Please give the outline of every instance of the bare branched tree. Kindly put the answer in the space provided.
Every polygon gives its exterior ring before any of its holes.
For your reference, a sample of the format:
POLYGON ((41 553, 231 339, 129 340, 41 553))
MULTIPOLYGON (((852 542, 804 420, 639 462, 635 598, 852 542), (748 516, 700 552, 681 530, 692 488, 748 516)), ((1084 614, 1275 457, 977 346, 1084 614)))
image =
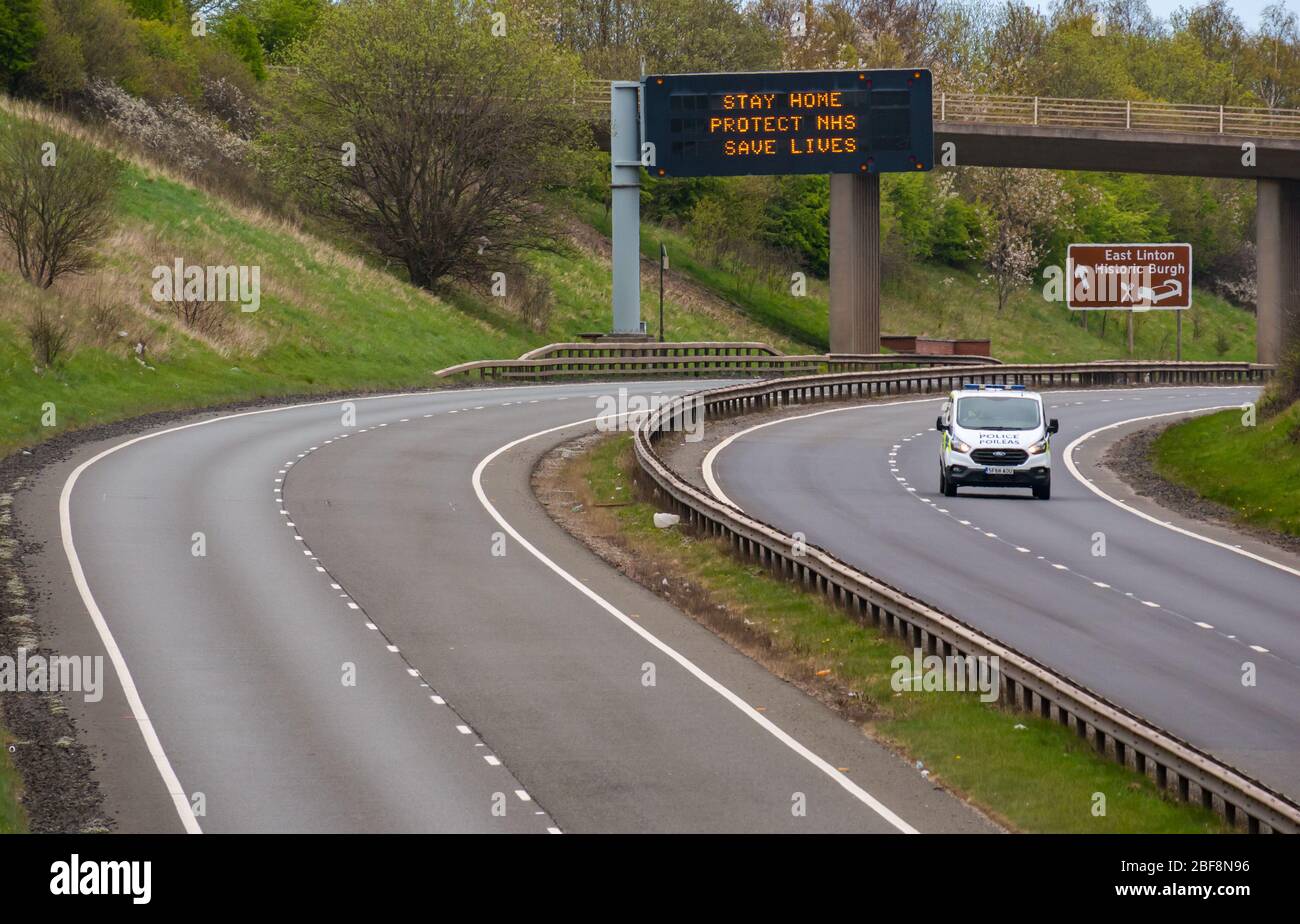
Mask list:
POLYGON ((475 0, 361 0, 329 10, 311 41, 295 50, 268 146, 269 162, 312 208, 339 222, 381 256, 405 265, 412 283, 427 288, 448 277, 484 286, 496 271, 510 275, 520 248, 543 246, 557 237, 535 199, 544 186, 565 176, 584 131, 571 98, 581 74, 573 57, 559 52, 521 18, 505 17, 504 28, 493 31, 493 12, 475 0))
POLYGON ((84 272, 94 264, 94 246, 109 232, 112 202, 122 165, 108 152, 57 134, 37 122, 21 122, 5 132, 0 141, 0 234, 11 243, 23 278, 40 287, 48 288, 62 275, 84 272))

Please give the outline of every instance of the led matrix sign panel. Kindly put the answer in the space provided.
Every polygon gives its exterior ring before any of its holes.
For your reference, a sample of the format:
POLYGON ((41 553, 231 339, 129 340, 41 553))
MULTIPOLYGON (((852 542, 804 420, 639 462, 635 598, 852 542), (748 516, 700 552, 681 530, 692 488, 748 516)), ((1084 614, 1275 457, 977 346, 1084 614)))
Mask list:
POLYGON ((930 71, 922 69, 715 74, 650 75, 642 83, 643 140, 654 145, 654 162, 646 168, 655 176, 912 172, 931 169, 933 164, 932 81, 930 71))

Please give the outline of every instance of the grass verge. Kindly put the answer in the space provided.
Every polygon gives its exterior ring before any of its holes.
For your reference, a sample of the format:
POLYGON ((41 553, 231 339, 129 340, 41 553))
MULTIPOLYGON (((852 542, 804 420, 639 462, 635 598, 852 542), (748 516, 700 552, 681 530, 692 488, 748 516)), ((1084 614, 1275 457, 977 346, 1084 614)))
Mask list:
POLYGON ((1234 510, 1242 522, 1294 536, 1300 536, 1300 401, 1251 427, 1243 426, 1243 411, 1231 410, 1195 418, 1169 427, 1153 442, 1152 458, 1157 474, 1234 510))
POLYGON ((8 749, 13 738, 0 726, 0 834, 23 833, 27 831, 26 817, 20 802, 21 792, 21 781, 12 761, 8 749))
POLYGON ((1016 831, 1074 833, 1209 833, 1226 831, 1220 818, 1198 807, 1184 805, 1162 795, 1149 779, 1099 757, 1071 731, 1047 720, 981 703, 975 695, 898 693, 891 688, 892 658, 909 653, 900 641, 856 622, 841 610, 758 567, 732 557, 725 543, 651 525, 655 507, 639 498, 630 435, 607 436, 571 462, 562 480, 583 499, 583 528, 626 552, 648 569, 673 575, 696 591, 691 601, 673 599, 719 634, 779 675, 832 705, 912 761, 921 761, 935 779, 1016 831), (1097 793, 1105 797, 1105 815, 1094 815, 1097 793))

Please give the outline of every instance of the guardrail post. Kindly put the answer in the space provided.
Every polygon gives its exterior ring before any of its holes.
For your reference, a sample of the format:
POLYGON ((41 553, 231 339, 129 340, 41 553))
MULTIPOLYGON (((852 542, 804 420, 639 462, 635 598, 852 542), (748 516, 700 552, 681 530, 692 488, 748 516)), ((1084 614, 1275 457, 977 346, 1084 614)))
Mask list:
POLYGON ((1036 127, 1039 123, 1039 98, 1034 96, 1033 103, 1033 123, 1036 127))
POLYGON ((1131 129, 1131 101, 1126 101, 1126 129, 1131 129))

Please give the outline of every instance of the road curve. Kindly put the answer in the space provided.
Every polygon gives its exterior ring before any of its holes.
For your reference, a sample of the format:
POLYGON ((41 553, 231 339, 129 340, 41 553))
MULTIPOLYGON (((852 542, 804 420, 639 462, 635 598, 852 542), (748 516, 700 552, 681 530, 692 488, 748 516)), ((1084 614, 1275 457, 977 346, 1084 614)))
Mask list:
POLYGON ((939 493, 935 418, 942 399, 908 399, 790 418, 774 425, 739 432, 705 464, 718 494, 786 532, 802 531, 808 541, 981 629, 1294 797, 1300 795, 1300 583, 1294 560, 1280 550, 1266 554, 1287 567, 1276 567, 1172 529, 1109 502, 1079 479, 1103 480, 1095 462, 1120 430, 1103 431, 1082 442, 1074 454, 1079 476, 1068 473, 1062 450, 1084 433, 1131 418, 1243 403, 1255 398, 1254 388, 1185 387, 1045 393, 1048 414, 1061 420, 1061 433, 1054 440, 1052 501, 1034 501, 1026 490, 964 489, 953 499, 939 493), (1255 684, 1243 683, 1247 662, 1255 666, 1255 684))
MULTIPOLYGON (((264 831, 989 831, 994 827, 837 717, 604 565, 550 521, 528 487, 532 464, 546 448, 592 427, 599 396, 618 387, 587 384, 451 391, 356 399, 354 423, 341 400, 208 418, 90 446, 46 470, 16 505, 20 523, 44 548, 29 559, 46 599, 39 612, 63 654, 108 654, 117 666, 102 703, 70 703, 99 762, 100 780, 121 830, 264 831)), ((629 386, 666 394, 699 384, 629 386)))

